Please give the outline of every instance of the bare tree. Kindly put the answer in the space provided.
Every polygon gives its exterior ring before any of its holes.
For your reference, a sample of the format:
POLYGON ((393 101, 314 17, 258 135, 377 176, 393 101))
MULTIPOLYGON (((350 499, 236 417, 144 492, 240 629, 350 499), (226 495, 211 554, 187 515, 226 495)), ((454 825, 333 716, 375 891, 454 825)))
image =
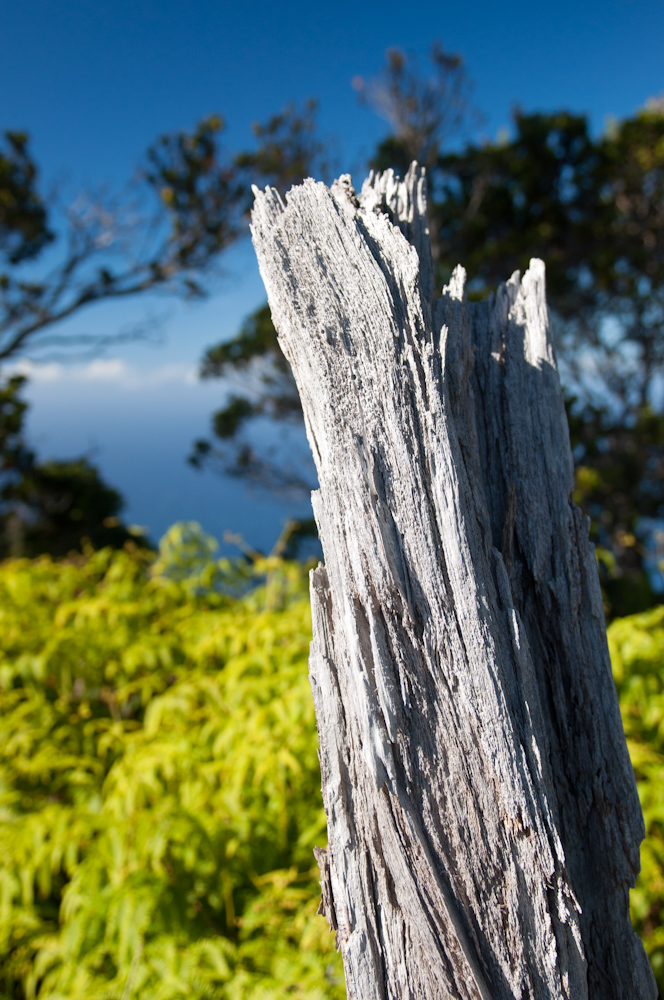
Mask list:
POLYGON ((457 135, 470 118, 477 118, 477 113, 472 109, 470 99, 472 88, 462 57, 458 54, 446 52, 440 41, 434 41, 430 51, 431 74, 427 75, 422 69, 416 54, 408 53, 397 47, 387 49, 385 66, 379 75, 366 80, 361 76, 356 76, 352 81, 361 101, 390 124, 392 130, 391 139, 393 145, 400 145, 409 162, 414 159, 426 166, 433 164, 449 139, 457 135))
POLYGON ((106 338, 95 333, 71 336, 58 329, 61 323, 95 303, 157 293, 193 298, 204 296, 219 275, 225 252, 246 235, 252 181, 287 186, 324 167, 323 147, 316 137, 316 102, 309 100, 301 110, 292 104, 263 124, 254 124, 255 148, 232 156, 223 149, 219 138, 225 124, 218 114, 205 119, 192 131, 164 135, 150 147, 135 182, 121 195, 81 193, 72 204, 61 207, 40 196, 37 171, 25 133, 6 133, 4 150, 0 150, 0 363, 25 352, 98 350, 109 342, 135 336, 140 327, 106 338))
POLYGON ((5 195, 19 166, 28 179, 13 217, 0 218, 0 236, 13 252, 5 254, 5 270, 0 276, 0 362, 27 350, 103 347, 106 341, 95 334, 71 337, 55 330, 60 323, 94 303, 135 296, 151 291, 165 291, 187 296, 200 296, 205 291, 205 278, 223 253, 246 231, 243 222, 247 207, 247 185, 239 182, 233 163, 222 157, 216 136, 223 126, 220 117, 205 119, 194 132, 165 136, 150 149, 138 183, 126 197, 81 194, 53 220, 53 212, 36 191, 37 170, 28 156, 25 141, 20 151, 12 147, 0 160, 7 168, 0 181, 5 195), (29 212, 33 216, 39 208, 41 232, 29 242, 23 233, 29 212), (48 249, 51 266, 45 260, 37 267, 34 260, 48 249), (28 164, 18 162, 18 151, 28 164), (17 242, 27 249, 16 252, 17 242))

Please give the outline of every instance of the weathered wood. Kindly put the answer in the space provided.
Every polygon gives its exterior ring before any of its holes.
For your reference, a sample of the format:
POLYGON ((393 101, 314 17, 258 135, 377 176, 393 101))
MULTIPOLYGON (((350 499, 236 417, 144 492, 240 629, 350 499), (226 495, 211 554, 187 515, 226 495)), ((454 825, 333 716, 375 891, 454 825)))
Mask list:
POLYGON ((610 670, 598 576, 586 520, 571 500, 573 473, 566 420, 547 322, 543 264, 537 260, 481 303, 467 303, 461 267, 438 299, 434 297, 423 175, 414 165, 403 183, 390 173, 369 178, 357 199, 347 176, 329 188, 310 180, 290 191, 285 205, 274 191, 256 192, 252 233, 275 324, 298 386, 321 487, 312 497, 326 563, 312 574, 314 633, 310 658, 329 842, 319 853, 325 910, 343 953, 348 995, 359 1000, 399 998, 651 1000, 657 993, 644 950, 629 924, 628 892, 638 870, 643 824, 610 670))

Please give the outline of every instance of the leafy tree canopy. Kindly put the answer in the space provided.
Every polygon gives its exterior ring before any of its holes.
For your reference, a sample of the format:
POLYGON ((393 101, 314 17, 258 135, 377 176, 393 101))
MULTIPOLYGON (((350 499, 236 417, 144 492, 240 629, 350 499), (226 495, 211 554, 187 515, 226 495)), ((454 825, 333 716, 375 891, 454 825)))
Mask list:
MULTIPOLYGON (((371 167, 404 173, 413 158, 428 165, 430 227, 439 285, 444 285, 460 260, 468 270, 470 296, 483 296, 515 270, 526 270, 530 257, 543 257, 547 266, 547 289, 563 382, 567 394, 577 472, 577 498, 593 518, 593 538, 601 548, 607 612, 619 615, 651 605, 655 599, 644 565, 644 519, 664 517, 664 498, 660 490, 661 454, 664 448, 661 390, 664 364, 664 111, 660 102, 652 102, 630 119, 613 123, 603 136, 592 137, 586 117, 568 112, 515 114, 512 139, 466 145, 455 153, 444 148, 469 116, 469 88, 462 61, 435 45, 428 76, 415 60, 398 50, 388 50, 385 71, 373 81, 355 81, 363 101, 389 120, 392 131, 373 156, 371 167)), ((201 367, 202 377, 234 376, 234 387, 224 407, 213 416, 212 439, 196 442, 192 458, 195 464, 220 463, 227 470, 273 488, 314 487, 313 478, 286 466, 285 453, 271 456, 252 443, 251 426, 260 417, 303 427, 296 390, 265 306, 250 316, 236 338, 208 350, 201 367)))
POLYGON ((206 117, 191 131, 163 135, 147 150, 138 180, 124 197, 82 192, 72 204, 63 208, 46 202, 39 192, 37 166, 31 155, 27 133, 5 133, 5 149, 0 148, 0 363, 12 357, 42 351, 97 350, 108 342, 96 334, 69 336, 59 333, 58 324, 96 302, 162 291, 191 298, 204 295, 219 272, 222 255, 246 235, 252 182, 289 186, 321 163, 322 147, 315 136, 316 103, 309 100, 301 111, 293 104, 263 124, 254 125, 255 149, 230 156, 219 141, 225 125, 220 115, 206 117))
MULTIPOLYGON (((254 124, 255 148, 230 157, 219 144, 224 122, 219 115, 207 117, 193 131, 164 135, 148 149, 139 182, 125 199, 83 194, 58 217, 57 206, 44 200, 39 191, 38 172, 26 133, 5 133, 5 148, 0 147, 0 363, 27 353, 96 352, 108 342, 96 334, 71 336, 60 333, 59 324, 82 309, 100 301, 160 291, 192 297, 204 295, 218 271, 222 254, 246 234, 252 182, 267 182, 283 189, 314 169, 324 169, 323 150, 315 135, 316 102, 308 101, 302 110, 292 105, 262 124, 254 124)), ((131 537, 119 520, 122 498, 103 482, 88 460, 40 463, 24 439, 23 424, 26 406, 20 394, 24 378, 7 377, 0 388, 0 554, 65 554, 86 539, 96 547, 123 544, 131 537)), ((245 469, 252 463, 245 452, 245 469)), ((311 535, 311 525, 301 530, 311 535)))
POLYGON ((47 224, 47 210, 37 188, 37 169, 28 151, 28 137, 26 133, 16 132, 5 132, 5 150, 0 149, 0 254, 11 264, 17 264, 38 254, 54 237, 47 224))
POLYGON ((432 173, 433 206, 443 280, 458 259, 463 260, 477 293, 492 288, 513 270, 525 270, 531 256, 543 257, 547 265, 547 293, 558 327, 558 351, 570 382, 604 409, 615 408, 622 417, 652 403, 654 382, 662 375, 664 343, 664 111, 655 105, 612 127, 597 140, 591 138, 586 117, 568 113, 515 115, 515 138, 510 142, 467 147, 462 153, 441 157, 432 173))
POLYGON ((280 449, 274 459, 258 448, 246 430, 258 418, 266 418, 284 426, 299 429, 303 426, 302 408, 290 367, 279 346, 267 303, 247 318, 237 336, 230 341, 216 345, 206 352, 201 365, 201 378, 227 377, 237 383, 240 376, 239 392, 232 391, 224 407, 215 413, 213 419, 213 434, 222 444, 222 449, 215 449, 209 440, 203 439, 196 442, 190 457, 191 464, 198 468, 217 460, 225 471, 261 486, 283 491, 308 492, 314 473, 312 462, 303 457, 302 448, 294 458, 280 449), (233 460, 226 459, 230 452, 233 460))
POLYGON ((661 389, 664 361, 664 112, 657 103, 614 125, 602 136, 593 140, 585 117, 567 113, 516 115, 513 141, 468 147, 462 152, 441 157, 432 172, 434 230, 437 236, 440 280, 445 281, 458 258, 467 266, 474 294, 484 294, 514 269, 525 270, 531 256, 543 257, 547 266, 547 292, 567 400, 577 472, 576 499, 593 518, 592 538, 601 548, 603 581, 608 613, 621 615, 652 605, 655 599, 644 565, 646 520, 663 518, 662 459, 664 448, 661 389))
POLYGON ((248 195, 222 160, 216 137, 222 127, 221 119, 213 117, 202 122, 193 133, 162 138, 147 153, 147 166, 142 172, 143 182, 129 198, 114 199, 82 193, 71 206, 64 208, 56 226, 50 220, 55 206, 46 204, 37 193, 37 168, 29 152, 27 136, 22 136, 19 148, 9 133, 10 150, 0 158, 0 205, 7 203, 13 210, 0 214, 0 245, 5 257, 0 259, 0 362, 22 353, 44 350, 99 348, 105 342, 95 334, 69 337, 57 333, 56 325, 92 303, 161 289, 193 296, 203 292, 201 278, 220 254, 238 238, 248 195), (2 167, 19 159, 25 184, 17 186, 16 172, 2 167), (42 261, 43 250, 54 242, 54 230, 59 234, 53 251, 42 261), (40 257, 38 272, 33 263, 40 257))
POLYGON ((472 86, 462 57, 456 53, 447 52, 438 40, 431 45, 428 70, 423 70, 415 53, 406 53, 399 48, 389 48, 386 53, 386 63, 379 76, 366 80, 361 75, 354 78, 353 83, 361 103, 368 107, 389 123, 391 132, 381 145, 371 165, 380 170, 394 168, 404 175, 414 159, 429 169, 436 163, 445 145, 473 124, 479 124, 481 117, 471 103, 472 86))

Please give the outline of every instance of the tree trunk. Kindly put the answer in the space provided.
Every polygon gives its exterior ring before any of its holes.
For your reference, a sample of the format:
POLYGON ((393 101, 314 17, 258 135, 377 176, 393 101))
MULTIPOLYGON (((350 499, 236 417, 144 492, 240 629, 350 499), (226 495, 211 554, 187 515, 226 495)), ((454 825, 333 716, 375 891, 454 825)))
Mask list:
POLYGON ((547 321, 543 263, 534 260, 522 280, 518 273, 481 303, 466 302, 462 267, 437 299, 434 295, 423 173, 414 164, 403 183, 390 173, 369 177, 358 200, 347 176, 328 188, 311 180, 291 190, 285 205, 274 190, 256 193, 252 234, 274 321, 299 389, 320 485, 312 498, 326 563, 311 574, 314 633, 309 666, 316 709, 329 847, 319 852, 324 909, 342 951, 349 998, 399 998, 653 1000, 657 991, 643 947, 630 926, 627 895, 638 871, 643 824, 611 674, 600 587, 586 519, 572 502, 573 470, 566 419, 547 321))

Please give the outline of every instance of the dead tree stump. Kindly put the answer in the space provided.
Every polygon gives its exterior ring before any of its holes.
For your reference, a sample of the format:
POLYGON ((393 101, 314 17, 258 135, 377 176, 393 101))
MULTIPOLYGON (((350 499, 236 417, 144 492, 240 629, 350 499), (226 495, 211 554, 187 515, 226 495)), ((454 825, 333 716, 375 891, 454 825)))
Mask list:
POLYGON ((311 574, 314 635, 309 663, 317 717, 329 847, 319 852, 325 912, 342 951, 349 997, 359 1000, 527 1000, 652 1000, 658 992, 642 946, 629 924, 628 893, 638 871, 643 824, 610 668, 601 595, 587 521, 571 500, 573 470, 566 419, 547 321, 543 263, 536 261, 479 304, 466 302, 462 267, 438 298, 434 292, 423 174, 414 164, 403 183, 389 173, 368 178, 358 199, 347 176, 328 187, 309 179, 288 194, 286 205, 272 189, 256 193, 252 234, 276 329, 297 383, 321 487, 312 496, 326 563, 311 574))

